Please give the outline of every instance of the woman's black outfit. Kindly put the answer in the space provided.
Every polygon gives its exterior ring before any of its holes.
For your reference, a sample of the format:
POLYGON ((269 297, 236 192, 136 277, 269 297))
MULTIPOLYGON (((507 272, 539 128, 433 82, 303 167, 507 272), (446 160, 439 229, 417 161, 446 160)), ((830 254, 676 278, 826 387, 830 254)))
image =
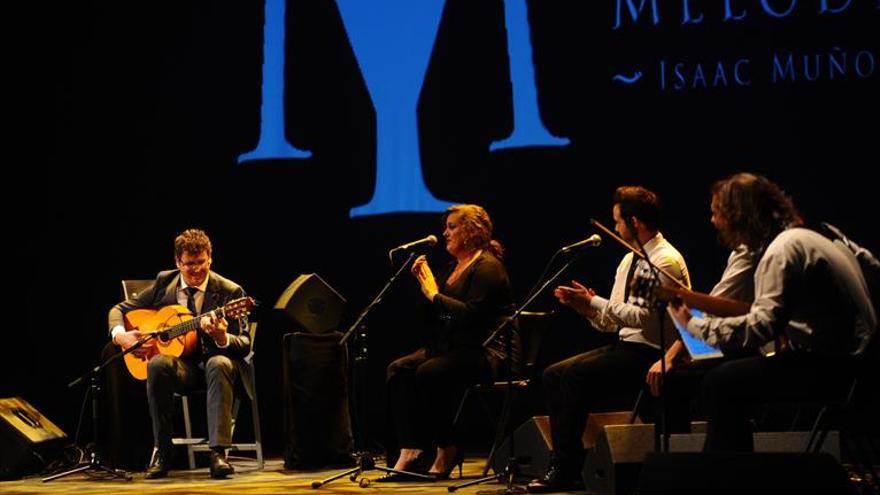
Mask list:
POLYGON ((451 285, 446 282, 455 267, 455 261, 449 264, 438 279, 439 292, 431 303, 431 315, 424 347, 391 363, 387 369, 388 396, 400 447, 427 450, 430 446, 445 447, 457 444, 452 427, 455 409, 466 388, 481 381, 490 381, 493 377, 493 366, 481 343, 513 310, 512 293, 505 267, 496 257, 484 250, 451 285))

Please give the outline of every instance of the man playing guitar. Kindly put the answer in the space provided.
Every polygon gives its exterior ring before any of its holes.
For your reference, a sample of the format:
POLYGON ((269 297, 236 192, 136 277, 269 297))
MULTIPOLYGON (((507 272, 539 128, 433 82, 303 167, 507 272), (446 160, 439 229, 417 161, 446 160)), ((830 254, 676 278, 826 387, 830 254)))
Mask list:
POLYGON ((235 283, 210 270, 212 247, 208 237, 202 230, 188 229, 176 237, 174 244, 176 270, 161 271, 153 284, 134 299, 119 303, 110 310, 108 320, 112 341, 124 350, 133 346, 147 335, 145 329, 132 324, 126 317, 132 311, 179 305, 179 311, 174 311, 176 323, 192 316, 200 319, 190 325, 194 331, 179 337, 190 340, 189 355, 186 350, 180 357, 157 353, 155 340, 131 353, 136 359, 147 360, 146 369, 147 394, 154 437, 154 454, 145 475, 145 479, 164 478, 170 469, 172 453, 172 410, 174 393, 204 386, 207 390, 208 435, 211 449, 210 475, 214 478, 224 478, 234 472, 225 455, 225 449, 231 445, 233 390, 235 382, 246 368, 242 360, 250 351, 251 341, 245 321, 226 320, 222 308, 245 296, 243 289, 235 283))

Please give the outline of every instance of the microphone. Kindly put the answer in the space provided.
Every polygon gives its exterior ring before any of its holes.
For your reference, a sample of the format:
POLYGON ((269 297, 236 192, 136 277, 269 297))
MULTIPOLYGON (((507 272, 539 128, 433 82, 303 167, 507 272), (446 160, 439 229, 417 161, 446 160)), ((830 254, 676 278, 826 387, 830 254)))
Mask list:
POLYGON ((429 235, 426 237, 394 248, 389 252, 405 251, 424 246, 433 246, 437 243, 438 239, 435 235, 429 235))
POLYGON ((588 238, 566 246, 559 250, 563 253, 567 253, 578 250, 588 247, 598 247, 601 243, 601 238, 598 234, 594 234, 588 238))

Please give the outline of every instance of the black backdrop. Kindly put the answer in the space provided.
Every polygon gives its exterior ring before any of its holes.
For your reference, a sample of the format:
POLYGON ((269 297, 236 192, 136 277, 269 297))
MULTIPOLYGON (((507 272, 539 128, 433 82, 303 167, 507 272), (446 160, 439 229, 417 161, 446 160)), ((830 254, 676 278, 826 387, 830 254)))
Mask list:
MULTIPOLYGON (((215 241, 214 268, 269 306, 299 273, 317 272, 350 300, 349 323, 390 274, 385 252, 391 247, 441 230, 437 214, 401 214, 349 219, 349 208, 367 202, 373 189, 375 114, 333 1, 288 0, 287 130, 290 141, 313 152, 312 159, 236 164, 236 157, 256 145, 259 129, 263 2, 215 1, 59 2, 50 9, 44 55, 37 60, 55 99, 43 126, 23 130, 41 144, 16 163, 26 177, 6 184, 28 198, 8 207, 16 249, 7 262, 15 299, 26 299, 26 315, 10 325, 0 396, 23 395, 72 433, 82 390, 67 391, 65 384, 93 364, 106 339, 106 310, 120 298, 119 279, 149 277, 173 264, 171 240, 187 226, 203 227, 215 241)), ((499 239, 508 246, 508 265, 517 294, 522 298, 556 248, 590 235, 589 217, 610 223, 610 196, 617 184, 643 184, 661 194, 665 208, 664 234, 686 255, 697 290, 708 290, 721 273, 726 255, 709 224, 708 191, 712 181, 741 169, 763 173, 780 182, 810 219, 831 221, 870 247, 880 248, 873 203, 878 140, 878 7, 874 1, 855 0, 842 15, 818 15, 819 1, 770 2, 779 12, 794 4, 791 15, 778 19, 763 12, 758 1, 741 1, 749 16, 740 22, 722 21, 724 1, 691 2, 705 14, 702 25, 681 26, 681 2, 659 1, 663 19, 654 27, 648 14, 614 31, 615 1, 528 1, 539 99, 546 127, 571 139, 569 147, 488 151, 489 142, 506 136, 513 126, 502 0, 447 0, 418 107, 424 179, 435 196, 449 201, 480 203, 492 213, 499 239), (709 73, 717 60, 733 61, 744 55, 751 58, 751 85, 660 91, 655 71, 633 88, 611 84, 610 74, 638 65, 650 72, 658 60, 704 62, 709 73), (772 53, 820 54, 822 78, 770 81, 772 53), (829 78, 829 55, 834 47, 848 54, 846 75, 829 78), (853 66, 858 52, 863 53, 860 75, 853 66)), ((407 276, 371 317, 370 411, 377 437, 384 437, 382 372, 387 361, 418 344, 417 328, 411 326, 419 291, 407 276)), ((258 376, 269 452, 280 452, 280 328, 263 328, 258 346, 258 376)), ((556 318, 542 358, 546 361, 604 341, 563 310, 556 318)), ((574 274, 606 293, 622 249, 608 241, 582 258, 574 274)), ((439 247, 431 256, 434 267, 448 259, 439 247)), ((555 308, 546 297, 535 308, 555 308)))

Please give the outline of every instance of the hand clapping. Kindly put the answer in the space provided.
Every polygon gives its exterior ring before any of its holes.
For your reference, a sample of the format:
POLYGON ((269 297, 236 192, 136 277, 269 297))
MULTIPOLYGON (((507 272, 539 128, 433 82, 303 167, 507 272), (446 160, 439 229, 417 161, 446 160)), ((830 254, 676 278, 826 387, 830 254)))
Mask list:
POLYGON ((595 293, 592 289, 586 287, 574 280, 571 280, 572 286, 558 286, 554 291, 554 296, 558 299, 560 303, 571 307, 580 314, 589 318, 596 316, 596 311, 590 307, 590 302, 595 293))

